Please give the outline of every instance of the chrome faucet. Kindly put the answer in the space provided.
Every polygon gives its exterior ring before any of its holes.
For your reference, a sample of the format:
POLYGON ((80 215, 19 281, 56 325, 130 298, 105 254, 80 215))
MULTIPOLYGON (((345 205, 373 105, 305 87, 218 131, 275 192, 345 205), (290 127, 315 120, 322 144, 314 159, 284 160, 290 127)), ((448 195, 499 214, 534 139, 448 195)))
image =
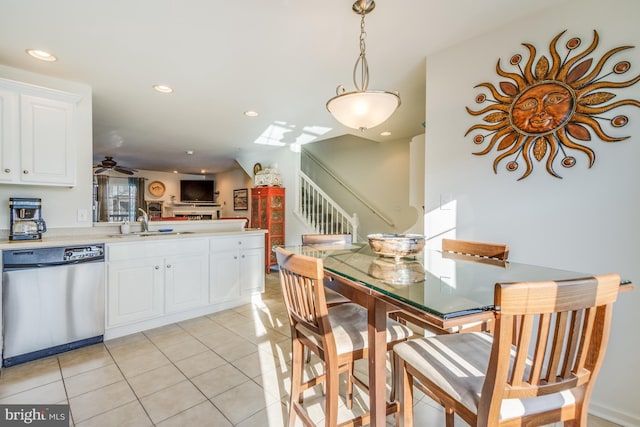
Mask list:
POLYGON ((147 213, 144 209, 140 208, 137 209, 143 214, 137 219, 142 223, 142 228, 144 232, 148 232, 149 230, 149 218, 147 213))

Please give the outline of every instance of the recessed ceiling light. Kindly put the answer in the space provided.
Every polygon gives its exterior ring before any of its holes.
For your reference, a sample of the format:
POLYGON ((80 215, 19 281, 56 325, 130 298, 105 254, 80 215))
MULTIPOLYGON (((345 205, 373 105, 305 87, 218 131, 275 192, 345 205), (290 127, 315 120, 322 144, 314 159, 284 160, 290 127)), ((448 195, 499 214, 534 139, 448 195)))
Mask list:
POLYGON ((200 173, 203 174, 206 172, 204 169, 201 169, 200 173))
POLYGON ((173 93, 173 88, 169 87, 170 86, 159 84, 157 84, 153 86, 154 90, 161 93, 168 94, 173 93))
POLYGON ((188 155, 193 155, 194 153, 194 151, 192 150, 187 150, 184 152, 188 155))
POLYGON ((391 132, 387 131, 383 131, 385 132, 381 132, 380 135, 383 136, 390 136, 391 134, 391 132))
POLYGON ((174 170, 173 173, 176 174, 179 172, 176 170, 174 170))
POLYGON ((42 50, 34 49, 28 49, 27 48, 26 53, 35 58, 43 61, 52 62, 57 61, 57 57, 56 57, 48 52, 42 50))
POLYGON ((249 110, 244 112, 244 115, 248 117, 255 117, 259 115, 259 113, 255 111, 251 110, 249 110))

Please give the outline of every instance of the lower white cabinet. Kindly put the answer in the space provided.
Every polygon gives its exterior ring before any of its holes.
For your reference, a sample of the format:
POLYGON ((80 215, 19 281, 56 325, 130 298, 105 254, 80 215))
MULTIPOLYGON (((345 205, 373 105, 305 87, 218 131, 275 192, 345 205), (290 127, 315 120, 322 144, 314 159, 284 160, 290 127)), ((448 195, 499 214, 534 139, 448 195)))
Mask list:
POLYGON ((121 261, 113 262, 108 265, 107 307, 107 326, 114 326, 154 318, 162 315, 164 310, 163 304, 164 298, 164 270, 159 267, 165 261, 160 257, 155 258, 146 258, 142 260, 121 261))
POLYGON ((176 255, 165 258, 164 268, 165 270, 165 308, 167 312, 172 312, 183 311, 192 308, 206 305, 209 293, 208 285, 209 275, 208 263, 209 259, 207 252, 203 253, 184 255, 176 255))
POLYGON ((169 313, 173 313, 207 305, 209 289, 208 252, 208 239, 177 239, 176 240, 114 244, 108 246, 107 326, 117 326, 133 322, 151 319, 169 313))
POLYGON ((212 303, 231 300, 264 291, 264 274, 263 270, 264 260, 264 235, 213 237, 210 241, 210 264, 211 268, 210 283, 210 299, 212 303))
POLYGON ((107 244, 106 260, 107 264, 107 330, 105 337, 109 339, 228 308, 247 302, 251 295, 264 291, 264 233, 237 232, 205 237, 111 243, 107 244))

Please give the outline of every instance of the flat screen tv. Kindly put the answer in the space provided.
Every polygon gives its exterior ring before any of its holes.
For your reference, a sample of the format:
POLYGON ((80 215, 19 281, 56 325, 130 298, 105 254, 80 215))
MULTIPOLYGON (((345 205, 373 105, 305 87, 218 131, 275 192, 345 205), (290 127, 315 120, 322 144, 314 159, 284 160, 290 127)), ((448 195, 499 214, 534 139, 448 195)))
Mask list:
POLYGON ((215 204, 215 182, 212 180, 180 180, 180 202, 185 203, 204 203, 215 204))

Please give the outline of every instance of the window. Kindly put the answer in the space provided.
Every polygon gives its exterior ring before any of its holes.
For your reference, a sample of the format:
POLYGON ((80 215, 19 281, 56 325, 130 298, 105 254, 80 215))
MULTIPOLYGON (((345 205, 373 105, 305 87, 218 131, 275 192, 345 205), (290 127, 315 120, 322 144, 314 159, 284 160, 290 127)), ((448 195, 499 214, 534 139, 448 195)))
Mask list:
POLYGON ((138 208, 143 208, 144 194, 144 178, 127 178, 115 177, 96 175, 97 188, 98 220, 112 222, 135 222, 138 215, 138 208))

